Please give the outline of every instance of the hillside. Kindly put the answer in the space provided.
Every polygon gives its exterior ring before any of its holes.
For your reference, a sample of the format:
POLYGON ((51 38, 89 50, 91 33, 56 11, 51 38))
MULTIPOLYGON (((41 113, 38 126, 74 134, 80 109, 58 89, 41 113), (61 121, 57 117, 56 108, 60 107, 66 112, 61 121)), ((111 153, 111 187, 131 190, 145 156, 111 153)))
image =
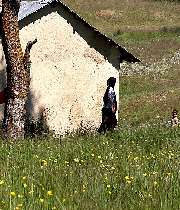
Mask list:
POLYGON ((138 57, 145 62, 150 62, 158 59, 167 54, 175 51, 180 48, 180 42, 179 38, 180 30, 180 3, 176 2, 161 1, 145 0, 124 0, 120 1, 116 0, 105 1, 101 0, 96 1, 92 0, 81 0, 77 1, 71 0, 64 0, 64 2, 76 11, 90 23, 98 29, 112 38, 116 41, 130 50, 138 57))
MULTIPOLYGON (((104 33, 108 36, 116 41, 124 47, 131 51, 136 57, 140 58, 143 62, 148 63, 158 60, 170 53, 176 52, 180 47, 180 40, 179 36, 180 32, 180 17, 179 13, 180 9, 180 5, 179 1, 137 0, 120 0, 122 1, 114 0, 106 1, 100 0, 96 1, 92 0, 63 0, 68 6, 79 14, 91 24, 99 30, 104 33)), ((0 0, 0 6, 2 1, 0 0)))
POLYGON ((172 108, 180 109, 179 95, 180 93, 180 12, 180 4, 178 1, 172 2, 168 1, 136 0, 121 1, 115 0, 106 1, 100 0, 96 1, 90 0, 91 1, 83 0, 76 1, 70 0, 64 0, 68 5, 80 14, 89 22, 101 31, 113 39, 126 48, 141 60, 141 64, 128 65, 126 64, 121 65, 121 71, 120 96, 121 100, 120 109, 120 126, 124 126, 126 124, 135 126, 154 121, 158 123, 165 123, 170 117, 172 108))
MULTIPOLYGON (((170 116, 171 111, 173 107, 180 109, 179 97, 180 91, 179 87, 180 83, 180 25, 180 4, 177 0, 173 2, 169 1, 139 0, 114 0, 106 1, 100 0, 96 1, 92 0, 63 0, 66 4, 99 30, 107 35, 131 52, 142 61, 141 64, 130 65, 122 64, 120 73, 121 77, 120 94, 121 98, 120 113, 120 120, 126 119, 125 120, 127 124, 142 124, 149 120, 166 121, 170 116), (156 117, 161 115, 161 120, 156 117)), ((125 123, 123 121, 119 123, 121 126, 125 123)))
POLYGON ((141 210, 180 210, 180 129, 171 127, 169 122, 172 109, 176 108, 180 112, 180 3, 176 2, 148 0, 64 0, 68 5, 80 14, 90 23, 126 48, 143 61, 139 64, 121 64, 120 79, 120 94, 119 127, 113 132, 109 132, 104 135, 85 133, 79 133, 63 138, 55 138, 51 135, 47 136, 38 136, 14 142, 0 140, 0 210, 27 210, 31 209, 46 210, 141 210))

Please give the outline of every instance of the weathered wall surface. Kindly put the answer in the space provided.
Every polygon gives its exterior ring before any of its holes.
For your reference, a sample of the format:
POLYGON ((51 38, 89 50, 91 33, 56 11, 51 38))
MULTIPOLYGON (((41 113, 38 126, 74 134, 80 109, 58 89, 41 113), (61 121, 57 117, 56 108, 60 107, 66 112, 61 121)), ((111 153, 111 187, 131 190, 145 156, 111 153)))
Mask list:
POLYGON ((31 90, 29 107, 34 119, 38 119, 39 113, 41 109, 45 109, 45 113, 47 117, 47 122, 50 129, 55 131, 55 133, 63 133, 67 131, 72 131, 81 126, 89 128, 99 127, 101 120, 101 110, 103 103, 102 98, 106 89, 107 79, 112 76, 116 77, 117 81, 116 88, 117 98, 118 100, 119 86, 119 73, 113 66, 104 59, 104 57, 88 45, 77 33, 73 33, 73 29, 67 21, 54 12, 36 21, 21 29, 20 33, 20 37, 23 49, 25 49, 26 43, 30 40, 37 38, 38 42, 33 47, 31 53, 32 68, 31 71, 31 90))

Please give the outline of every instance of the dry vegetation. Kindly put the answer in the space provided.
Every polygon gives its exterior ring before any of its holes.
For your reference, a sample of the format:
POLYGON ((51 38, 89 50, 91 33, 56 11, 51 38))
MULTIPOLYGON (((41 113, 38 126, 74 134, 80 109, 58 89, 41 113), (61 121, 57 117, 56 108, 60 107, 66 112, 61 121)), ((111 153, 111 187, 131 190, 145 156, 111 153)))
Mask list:
POLYGON ((139 65, 132 65, 123 64, 121 74, 120 92, 121 102, 121 108, 120 113, 122 122, 121 125, 126 123, 132 125, 136 125, 143 124, 150 120, 151 121, 155 120, 162 122, 167 121, 170 116, 171 110, 174 106, 179 109, 179 103, 178 96, 180 92, 179 86, 180 82, 179 72, 180 66, 180 13, 180 3, 177 1, 172 1, 135 0, 121 1, 114 0, 106 1, 81 0, 77 1, 69 0, 64 0, 68 5, 80 13, 85 19, 104 33, 105 33, 120 44, 125 47, 143 62, 139 65), (159 97, 162 96, 163 100, 159 101, 154 99, 159 97), (161 115, 160 119, 156 117, 161 115))
POLYGON ((138 57, 145 62, 155 61, 163 56, 175 51, 180 48, 179 34, 180 32, 180 17, 179 13, 180 9, 180 4, 177 2, 160 1, 144 0, 135 0, 121 1, 113 0, 107 1, 81 0, 77 1, 71 0, 64 0, 65 3, 75 10, 81 15, 89 22, 101 31, 109 36, 119 43, 124 46, 132 52, 138 57))
POLYGON ((180 109, 180 34, 179 30, 180 24, 180 4, 176 2, 131 0, 111 0, 107 1, 101 0, 65 0, 70 6, 76 10, 86 19, 98 28, 126 47, 144 62, 139 65, 130 66, 124 65, 120 85, 120 95, 121 99, 120 110, 119 128, 116 132, 105 135, 89 135, 68 137, 61 141, 50 137, 18 142, 14 144, 2 142, 0 146, 0 193, 0 209, 6 210, 35 209, 49 210, 54 209, 82 209, 107 210, 111 209, 128 210, 180 210, 180 164, 180 130, 169 127, 168 121, 170 117, 172 108, 180 109))

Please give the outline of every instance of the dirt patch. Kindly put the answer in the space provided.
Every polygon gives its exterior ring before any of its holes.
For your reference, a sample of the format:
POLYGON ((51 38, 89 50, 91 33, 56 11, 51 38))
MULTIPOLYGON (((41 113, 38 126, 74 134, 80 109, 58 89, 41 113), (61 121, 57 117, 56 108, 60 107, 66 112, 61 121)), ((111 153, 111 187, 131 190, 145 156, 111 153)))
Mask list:
POLYGON ((107 10, 101 10, 96 12, 96 14, 98 17, 109 18, 113 17, 115 14, 115 10, 105 9, 107 10))

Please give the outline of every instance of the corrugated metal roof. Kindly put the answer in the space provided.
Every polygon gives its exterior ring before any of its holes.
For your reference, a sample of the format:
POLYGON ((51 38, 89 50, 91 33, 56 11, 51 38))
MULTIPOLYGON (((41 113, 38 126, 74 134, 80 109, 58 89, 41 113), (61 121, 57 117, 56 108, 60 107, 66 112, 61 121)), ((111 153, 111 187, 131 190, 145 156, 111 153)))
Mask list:
POLYGON ((37 0, 35 1, 22 1, 20 5, 20 9, 18 15, 18 20, 21 20, 31 14, 42 8, 53 1, 54 0, 37 0))

